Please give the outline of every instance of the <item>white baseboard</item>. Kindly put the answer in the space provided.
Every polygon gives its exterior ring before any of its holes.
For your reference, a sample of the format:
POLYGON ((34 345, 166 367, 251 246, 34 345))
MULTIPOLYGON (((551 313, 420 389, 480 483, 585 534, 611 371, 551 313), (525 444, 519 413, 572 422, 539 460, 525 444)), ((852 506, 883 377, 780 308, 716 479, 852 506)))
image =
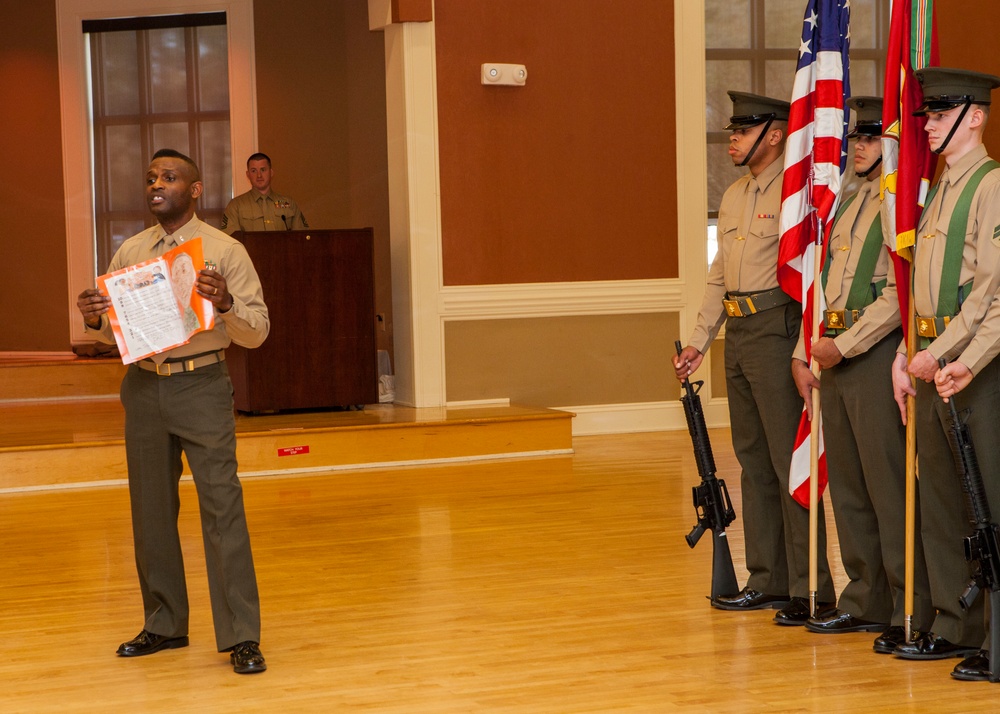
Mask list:
MULTIPOLYGON (((678 430, 688 428, 682 404, 678 402, 661 402, 553 407, 576 413, 573 423, 573 436, 580 436, 602 434, 678 430)), ((728 402, 724 399, 717 399, 703 404, 707 428, 729 427, 728 402)))

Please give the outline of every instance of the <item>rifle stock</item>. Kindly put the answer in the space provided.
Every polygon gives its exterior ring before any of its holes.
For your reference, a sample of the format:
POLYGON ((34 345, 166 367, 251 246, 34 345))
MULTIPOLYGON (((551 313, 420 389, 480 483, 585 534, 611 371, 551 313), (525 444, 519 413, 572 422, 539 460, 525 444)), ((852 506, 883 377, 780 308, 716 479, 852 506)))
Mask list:
MULTIPOLYGON (((1000 681, 1000 603, 1000 527, 993 521, 980 468, 968 426, 962 419, 953 396, 949 400, 949 441, 966 500, 966 508, 969 521, 974 528, 972 535, 963 538, 966 560, 972 565, 973 576, 959 597, 959 603, 963 610, 969 610, 983 589, 989 593, 990 605, 990 682, 1000 681)), ((942 358, 938 365, 943 368, 946 364, 942 358)))
MULTIPOLYGON (((735 520, 735 514, 725 482, 716 477, 716 468, 699 395, 703 382, 699 381, 692 384, 688 378, 681 383, 685 394, 681 398, 690 435, 701 483, 691 489, 697 518, 696 524, 685 538, 690 548, 694 548, 706 531, 711 531, 713 536, 713 558, 711 598, 735 594, 739 590, 725 528, 735 520)), ((682 350, 681 343, 675 340, 675 347, 679 355, 682 350)))

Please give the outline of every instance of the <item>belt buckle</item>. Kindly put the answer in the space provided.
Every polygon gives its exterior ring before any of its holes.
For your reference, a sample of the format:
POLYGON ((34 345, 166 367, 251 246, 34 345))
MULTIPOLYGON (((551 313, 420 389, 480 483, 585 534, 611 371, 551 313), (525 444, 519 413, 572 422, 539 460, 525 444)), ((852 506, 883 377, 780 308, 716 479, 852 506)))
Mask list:
POLYGON ((154 361, 156 374, 159 376, 171 376, 172 372, 170 363, 165 362, 163 363, 155 363, 154 361), (161 371, 161 367, 165 368, 165 371, 161 371))
POLYGON ((938 336, 936 327, 936 323, 934 318, 917 317, 917 329, 918 335, 922 337, 935 338, 938 336))
POLYGON ((845 310, 825 310, 826 325, 828 328, 837 329, 846 329, 845 314, 845 310))
POLYGON ((739 304, 739 300, 724 299, 723 302, 727 312, 730 317, 743 317, 745 316, 739 304))

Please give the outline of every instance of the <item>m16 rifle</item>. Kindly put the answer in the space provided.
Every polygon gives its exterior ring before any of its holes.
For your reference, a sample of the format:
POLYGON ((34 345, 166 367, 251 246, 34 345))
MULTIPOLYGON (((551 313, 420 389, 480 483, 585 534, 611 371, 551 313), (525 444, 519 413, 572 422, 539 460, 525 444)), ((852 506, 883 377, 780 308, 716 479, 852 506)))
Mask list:
MULTIPOLYGON (((716 468, 699 394, 703 381, 693 382, 686 378, 682 383, 684 394, 681 399, 694 449, 695 460, 702 482, 692 488, 694 505, 698 521, 686 537, 689 547, 694 548, 706 530, 711 531, 713 538, 713 559, 711 597, 713 601, 720 596, 736 594, 738 589, 733 562, 725 529, 736 519, 725 481, 716 477, 716 468)), ((682 350, 680 341, 674 341, 678 356, 682 350)))
MULTIPOLYGON (((990 682, 1000 681, 1000 527, 993 521, 977 457, 968 426, 962 420, 953 395, 948 401, 950 418, 949 441, 966 500, 966 507, 969 520, 974 529, 972 535, 965 537, 964 544, 966 558, 972 567, 974 575, 958 599, 963 610, 969 610, 983 589, 989 593, 990 605, 990 682)), ((942 358, 938 364, 943 368, 946 363, 942 358)))

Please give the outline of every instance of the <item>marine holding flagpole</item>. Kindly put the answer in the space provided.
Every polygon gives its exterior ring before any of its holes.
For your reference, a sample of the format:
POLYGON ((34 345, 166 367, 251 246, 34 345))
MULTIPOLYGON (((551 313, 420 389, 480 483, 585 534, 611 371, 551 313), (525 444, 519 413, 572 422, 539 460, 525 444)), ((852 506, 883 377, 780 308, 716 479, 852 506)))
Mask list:
MULTIPOLYGON (((989 654, 982 597, 965 610, 958 601, 970 577, 963 546, 969 529, 964 496, 948 439, 949 414, 938 395, 949 397, 962 389, 962 404, 970 436, 978 444, 996 443, 995 409, 1000 382, 1000 307, 996 303, 1000 281, 1000 165, 989 158, 982 139, 989 117, 992 90, 1000 86, 1000 77, 962 69, 930 67, 915 72, 922 86, 924 102, 916 111, 927 116, 926 130, 931 149, 945 159, 946 168, 929 195, 917 227, 912 285, 919 349, 909 362, 901 348, 893 361, 893 390, 905 421, 905 395, 916 393, 915 420, 921 493, 920 503, 921 529, 936 616, 928 633, 896 648, 896 656, 913 660, 965 657, 951 672, 956 679, 983 680, 989 679, 989 654), (951 363, 939 371, 939 358, 951 363), (915 389, 910 385, 910 374, 917 379, 915 389)), ((996 511, 1000 502, 1000 450, 980 447, 978 454, 988 500, 996 511)))
MULTIPOLYGON (((802 625, 809 616, 809 512, 793 501, 788 488, 790 466, 801 404, 790 370, 778 365, 789 365, 801 324, 801 306, 777 286, 778 225, 789 102, 744 92, 729 91, 734 111, 727 129, 731 131, 729 153, 735 166, 746 166, 750 171, 727 189, 720 206, 718 227, 719 249, 709 271, 705 294, 692 337, 674 361, 677 379, 683 381, 699 368, 708 349, 725 322, 725 368, 733 447, 741 467, 742 514, 749 579, 741 591, 712 599, 712 606, 725 610, 780 609, 774 620, 780 624, 802 625)), ((820 530, 819 597, 828 605, 835 595, 826 555, 825 529, 820 530)))
MULTIPOLYGON (((809 368, 801 338, 792 361, 792 370, 800 393, 808 405, 813 389, 820 388, 829 483, 843 566, 849 579, 836 608, 808 619, 805 628, 816 633, 880 632, 873 645, 875 653, 892 653, 904 640, 904 581, 905 429, 897 418, 891 385, 886 378, 902 336, 895 277, 888 252, 895 246, 883 237, 879 183, 881 169, 882 98, 859 95, 847 101, 856 114, 855 127, 848 137, 855 138, 853 170, 864 181, 859 189, 843 201, 835 219, 823 261, 822 282, 826 305, 823 315, 824 334, 812 346, 812 355, 822 370, 818 381, 809 368)), ((933 616, 923 552, 918 539, 915 563, 916 628, 928 629, 933 616)))

